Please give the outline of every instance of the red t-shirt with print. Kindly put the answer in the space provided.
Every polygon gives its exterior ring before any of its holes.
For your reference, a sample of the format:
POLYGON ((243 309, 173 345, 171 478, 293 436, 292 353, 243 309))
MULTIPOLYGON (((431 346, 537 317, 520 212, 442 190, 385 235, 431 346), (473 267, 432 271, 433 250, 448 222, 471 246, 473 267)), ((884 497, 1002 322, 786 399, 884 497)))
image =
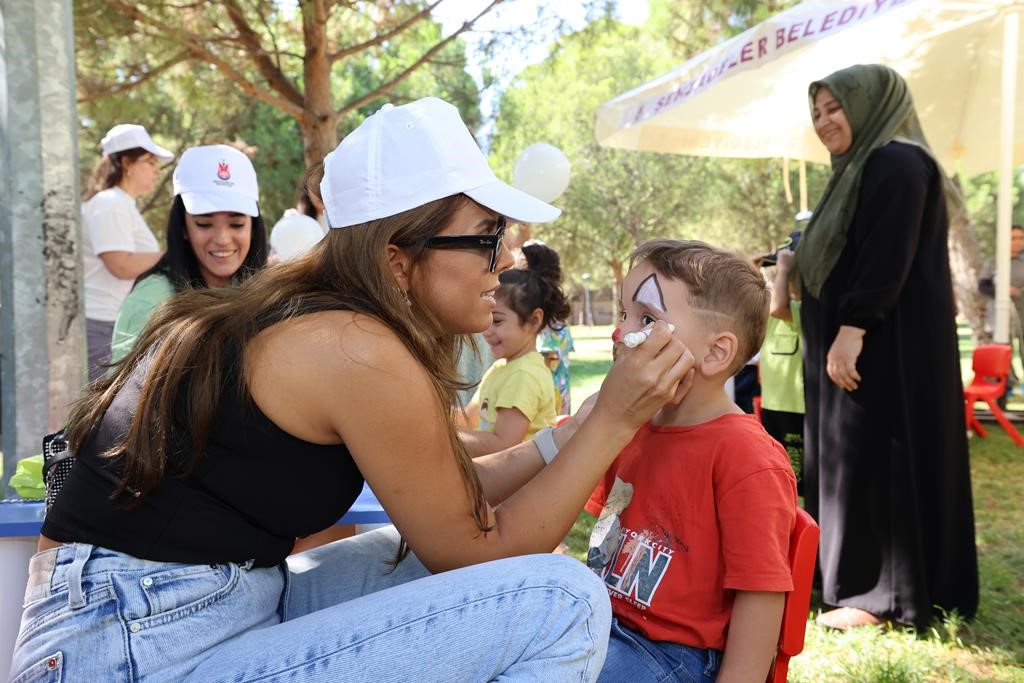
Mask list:
POLYGON ((602 576, 610 593, 614 615, 625 625, 656 641, 669 641, 701 648, 723 649, 736 590, 783 592, 793 590, 788 556, 789 540, 795 522, 796 484, 787 453, 751 415, 728 414, 702 424, 685 427, 658 427, 648 422, 613 462, 585 508, 599 518, 591 538, 588 565, 602 576))

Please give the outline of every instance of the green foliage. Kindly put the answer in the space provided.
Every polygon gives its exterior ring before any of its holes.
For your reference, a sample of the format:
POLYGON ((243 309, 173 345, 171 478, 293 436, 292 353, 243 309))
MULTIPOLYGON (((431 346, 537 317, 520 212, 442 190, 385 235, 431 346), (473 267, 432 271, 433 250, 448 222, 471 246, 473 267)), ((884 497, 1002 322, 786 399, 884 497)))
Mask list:
MULTIPOLYGON (((960 177, 968 213, 971 217, 973 228, 978 238, 979 247, 983 257, 988 258, 994 257, 996 244, 996 219, 999 175, 993 172, 978 175, 972 178, 960 177)), ((1011 184, 1012 200, 1011 223, 1024 224, 1024 204, 1021 200, 1024 195, 1024 166, 1016 170, 1011 184)))
MULTIPOLYGON (((261 208, 270 226, 283 207, 292 203, 295 186, 302 169, 302 142, 296 125, 272 108, 245 96, 207 64, 183 61, 149 78, 143 77, 166 58, 169 51, 158 43, 136 38, 132 22, 99 0, 78 0, 75 4, 76 71, 79 84, 79 149, 82 184, 84 190, 90 171, 100 157, 99 141, 111 126, 127 121, 143 124, 158 143, 177 153, 191 146, 219 143, 236 143, 251 155, 259 176, 263 201, 261 208), (292 167, 280 165, 281 157, 291 158, 292 167)), ((143 199, 143 213, 150 227, 161 237, 172 198, 171 181, 174 162, 164 167, 156 192, 143 199)))
POLYGON ((623 260, 632 248, 656 235, 679 235, 686 219, 687 197, 699 192, 700 173, 692 159, 609 149, 598 146, 592 132, 595 108, 633 83, 640 83, 665 69, 671 62, 666 51, 644 41, 639 32, 606 18, 591 23, 584 31, 565 38, 545 63, 527 69, 501 98, 500 112, 492 145, 491 162, 500 176, 511 178, 514 161, 527 145, 544 141, 559 147, 568 157, 573 168, 571 185, 558 203, 566 210, 562 218, 550 226, 539 226, 534 230, 559 251, 568 272, 578 274, 593 270, 596 277, 606 280, 610 274, 620 280, 623 260))
POLYGON ((740 33, 766 19, 795 4, 797 0, 690 0, 686 2, 675 2, 671 0, 651 0, 648 26, 659 35, 665 36, 675 54, 682 61, 691 57, 710 46, 740 33))
MULTIPOLYGON (((115 0, 74 0, 75 36, 80 128, 79 135, 82 187, 99 157, 99 139, 115 123, 136 122, 146 126, 157 142, 178 153, 191 146, 218 143, 234 144, 251 156, 259 177, 262 212, 269 228, 295 201, 298 184, 305 169, 305 139, 296 116, 244 91, 239 82, 211 63, 190 53, 188 35, 201 36, 201 47, 233 69, 236 76, 261 91, 280 98, 258 69, 255 56, 266 57, 303 98, 315 95, 305 92, 305 46, 301 10, 312 5, 257 0, 238 4, 247 23, 261 41, 262 51, 245 50, 228 15, 227 3, 174 4, 153 0, 132 3, 131 7, 149 18, 146 23, 134 20, 115 0)), ((429 94, 443 97, 457 105, 471 128, 481 125, 477 87, 465 70, 465 44, 455 38, 386 93, 372 96, 442 39, 439 25, 428 18, 399 33, 395 38, 333 62, 328 78, 330 106, 347 113, 338 117, 336 135, 344 135, 387 100, 400 104, 429 94), (346 110, 348 104, 366 99, 361 106, 346 110)), ((336 5, 328 16, 323 50, 336 50, 368 40, 424 8, 425 1, 398 3, 388 11, 379 3, 366 1, 336 5)), ((151 228, 160 236, 171 201, 171 164, 165 168, 156 192, 144 199, 143 214, 151 228)))
MULTIPOLYGON (((646 27, 625 27, 607 16, 595 19, 582 31, 562 39, 545 62, 525 70, 502 96, 490 160, 500 176, 511 178, 514 161, 527 145, 545 141, 562 149, 572 164, 572 180, 566 193, 556 202, 565 212, 554 224, 534 227, 534 233, 559 250, 570 278, 578 284, 583 273, 591 273, 596 281, 620 283, 625 259, 635 246, 654 238, 700 239, 748 253, 774 249, 792 229, 797 208, 785 199, 782 160, 734 160, 691 157, 606 148, 598 145, 593 133, 596 110, 602 103, 671 69, 679 64, 681 44, 706 46, 711 34, 692 34, 682 43, 666 25, 678 19, 679 4, 653 3, 652 16, 646 27)), ((715 14, 730 31, 741 30, 744 23, 761 16, 756 2, 733 7, 727 3, 698 4, 701 16, 715 14)), ((810 196, 821 192, 829 174, 826 167, 809 168, 810 196)), ((797 188, 797 164, 790 165, 790 186, 797 188)))

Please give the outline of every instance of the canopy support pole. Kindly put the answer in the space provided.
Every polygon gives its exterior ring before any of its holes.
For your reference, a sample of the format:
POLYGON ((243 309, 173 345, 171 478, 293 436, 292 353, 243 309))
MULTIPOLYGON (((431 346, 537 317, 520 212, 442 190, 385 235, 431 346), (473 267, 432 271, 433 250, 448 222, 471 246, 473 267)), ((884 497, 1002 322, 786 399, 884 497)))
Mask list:
POLYGON ((789 174, 790 174, 789 161, 788 157, 783 157, 782 161, 783 163, 783 184, 784 192, 787 204, 792 204, 793 200, 789 174))
POLYGON ((799 190, 800 212, 808 212, 807 184, 807 176, 806 161, 801 158, 799 166, 799 190))
POLYGON ((997 272, 1001 270, 1004 275, 996 278, 994 336, 995 342, 1006 343, 1010 340, 1009 330, 1010 306, 1009 288, 1011 224, 1013 140, 1014 136, 1014 111, 1016 99, 1020 15, 1019 4, 1005 15, 1004 22, 1002 77, 1001 86, 999 179, 997 206, 997 245, 996 254, 997 272))

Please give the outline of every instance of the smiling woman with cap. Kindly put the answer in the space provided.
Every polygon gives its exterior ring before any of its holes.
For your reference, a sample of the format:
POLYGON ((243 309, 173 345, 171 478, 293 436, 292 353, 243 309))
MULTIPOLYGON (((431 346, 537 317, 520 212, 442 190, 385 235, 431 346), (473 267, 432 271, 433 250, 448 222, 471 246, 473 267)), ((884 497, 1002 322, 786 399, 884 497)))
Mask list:
POLYGON ((90 382, 101 376, 110 357, 111 334, 118 311, 135 278, 148 269, 160 258, 159 244, 138 210, 135 199, 154 190, 160 165, 175 158, 171 152, 155 144, 144 127, 136 124, 120 124, 113 127, 101 140, 102 157, 93 172, 82 204, 85 305, 90 382))
POLYGON ((267 264, 266 234, 258 206, 259 194, 255 169, 245 153, 226 145, 192 147, 183 153, 173 175, 174 198, 166 228, 167 252, 154 266, 140 276, 124 301, 114 324, 110 359, 115 362, 127 355, 156 307, 175 293, 190 288, 220 287, 242 282, 267 264))
POLYGON ((460 387, 454 363, 463 336, 489 326, 499 274, 514 264, 502 241, 501 220, 537 222, 554 219, 559 211, 497 180, 454 106, 429 97, 371 115, 326 158, 322 189, 332 230, 306 257, 263 270, 239 287, 194 290, 180 294, 159 309, 117 372, 93 385, 75 410, 69 435, 78 459, 44 523, 42 550, 31 562, 28 595, 12 669, 16 676, 58 666, 68 680, 104 679, 115 669, 141 680, 446 681, 595 679, 603 661, 610 622, 609 598, 602 581, 579 561, 549 553, 568 532, 592 489, 618 452, 657 409, 685 393, 693 356, 659 323, 644 345, 620 355, 597 400, 557 429, 542 452, 533 442, 471 461, 457 436, 451 412, 460 387), (365 477, 395 525, 288 556, 295 539, 332 525, 356 499, 365 477), (399 532, 414 556, 400 551, 399 532))

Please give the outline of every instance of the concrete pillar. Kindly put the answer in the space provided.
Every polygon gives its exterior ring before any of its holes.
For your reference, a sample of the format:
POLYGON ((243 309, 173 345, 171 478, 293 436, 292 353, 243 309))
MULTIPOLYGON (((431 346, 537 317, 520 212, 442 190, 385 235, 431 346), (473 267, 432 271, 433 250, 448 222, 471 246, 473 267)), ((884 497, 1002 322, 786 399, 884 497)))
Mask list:
POLYGON ((77 133, 71 0, 0 0, 0 446, 4 460, 3 495, 13 495, 6 483, 20 458, 41 452, 41 437, 62 425, 85 380, 85 328, 82 301, 77 133))

